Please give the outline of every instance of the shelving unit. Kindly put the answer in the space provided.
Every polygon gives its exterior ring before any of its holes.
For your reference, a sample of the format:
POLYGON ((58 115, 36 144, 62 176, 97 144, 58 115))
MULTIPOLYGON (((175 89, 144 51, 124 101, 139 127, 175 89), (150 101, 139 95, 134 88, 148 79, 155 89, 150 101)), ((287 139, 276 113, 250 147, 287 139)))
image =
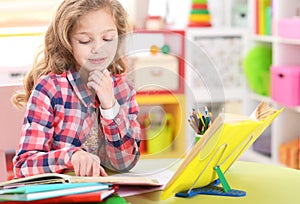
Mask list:
MULTIPOLYGON (((174 158, 183 157, 186 153, 186 119, 185 117, 186 111, 184 87, 185 70, 184 57, 185 53, 184 44, 184 38, 185 32, 181 30, 136 30, 128 39, 126 52, 130 66, 129 65, 128 75, 132 80, 137 91, 137 101, 141 109, 145 107, 155 108, 160 107, 165 117, 167 114, 171 115, 174 122, 172 140, 171 144, 167 147, 153 153, 149 149, 150 140, 156 137, 164 137, 160 132, 164 131, 163 129, 152 136, 147 135, 147 129, 150 126, 145 126, 145 130, 141 131, 145 133, 145 142, 146 150, 142 154, 142 158, 174 158), (169 53, 162 53, 162 47, 169 46, 169 53)), ((169 124, 162 124, 162 128, 166 128, 169 124)), ((164 139, 168 138, 162 138, 162 143, 164 139)))
MULTIPOLYGON (((294 39, 281 37, 278 33, 278 20, 284 18, 291 18, 296 16, 296 11, 300 6, 300 0, 291 0, 287 1, 275 0, 272 1, 272 35, 260 35, 256 34, 255 29, 256 26, 255 21, 256 2, 255 0, 248 1, 249 19, 249 26, 248 46, 248 50, 254 46, 260 44, 266 44, 272 48, 272 65, 278 66, 291 65, 296 65, 300 66, 300 60, 299 56, 300 48, 300 39, 294 39)), ((284 110, 272 124, 270 130, 270 137, 271 143, 270 156, 265 156, 251 149, 243 157, 247 159, 261 162, 281 165, 279 159, 279 149, 281 144, 300 137, 300 126, 299 128, 300 117, 299 106, 292 107, 283 105, 279 102, 274 100, 271 96, 259 96, 249 89, 245 103, 247 108, 244 112, 250 113, 259 101, 263 100, 268 102, 279 108, 284 108, 284 110)))
MULTIPOLYGON (((235 113, 241 113, 242 111, 245 84, 243 78, 242 67, 241 67, 245 42, 245 29, 239 28, 215 28, 188 28, 186 32, 186 75, 185 79, 186 83, 185 88, 187 111, 191 111, 193 107, 202 110, 206 105, 215 117, 216 116, 223 111, 235 113)), ((194 140, 194 134, 192 129, 188 127, 187 132, 188 144, 192 144, 194 140)))
MULTIPOLYGON (((223 20, 222 25, 214 25, 214 28, 186 28, 183 40, 171 37, 167 40, 173 53, 180 57, 179 71, 180 81, 178 90, 171 90, 172 94, 181 100, 171 104, 171 99, 164 100, 172 96, 164 91, 163 96, 160 91, 138 90, 137 100, 140 105, 145 106, 152 104, 155 105, 162 105, 164 110, 171 110, 176 119, 176 124, 183 128, 180 130, 175 130, 175 135, 179 135, 178 140, 174 142, 174 146, 173 151, 168 155, 175 156, 181 156, 194 145, 194 136, 192 130, 187 124, 189 112, 193 107, 197 107, 197 104, 203 106, 207 105, 215 116, 224 109, 230 112, 241 112, 244 82, 241 71, 241 62, 243 51, 245 28, 246 25, 236 25, 246 18, 236 10, 246 5, 247 0, 220 0, 215 1, 210 1, 214 19, 223 20), (214 42, 215 46, 221 46, 220 50, 228 55, 217 61, 217 56, 212 62, 205 52, 199 51, 196 47, 206 42, 214 42), (213 63, 219 63, 226 58, 235 60, 231 65, 227 64, 225 69, 221 70, 209 70, 210 67, 214 67, 213 63), (198 75, 202 75, 205 85, 210 86, 203 89, 194 81, 198 79, 198 75), (207 66, 207 70, 201 68, 199 73, 195 72, 194 65, 207 66), (204 62, 198 61, 199 56, 209 60, 204 62), (226 72, 232 75, 226 76, 226 72), (209 80, 215 78, 216 76, 217 80, 209 80), (230 44, 230 40, 235 46, 230 44), (224 46, 230 47, 230 50, 224 46), (180 146, 179 150, 177 146, 180 146)), ((137 31, 138 34, 142 34, 144 36, 135 40, 131 49, 136 50, 148 50, 154 42, 161 47, 164 43, 164 36, 160 39, 154 39, 156 34, 168 33, 164 31, 137 31)), ((188 17, 184 14, 175 14, 186 18, 188 17)), ((151 157, 151 155, 144 154, 143 157, 151 157)), ((182 2, 181 4, 191 4, 182 2)), ((176 32, 181 34, 183 32, 176 32)))
POLYGON ((183 157, 186 153, 186 127, 185 112, 186 114, 185 105, 185 96, 181 94, 171 95, 173 94, 160 94, 154 95, 137 95, 137 101, 140 106, 154 105, 159 105, 163 107, 164 111, 173 115, 175 123, 174 130, 174 136, 172 140, 171 148, 167 149, 155 154, 142 154, 142 158, 174 158, 183 157))

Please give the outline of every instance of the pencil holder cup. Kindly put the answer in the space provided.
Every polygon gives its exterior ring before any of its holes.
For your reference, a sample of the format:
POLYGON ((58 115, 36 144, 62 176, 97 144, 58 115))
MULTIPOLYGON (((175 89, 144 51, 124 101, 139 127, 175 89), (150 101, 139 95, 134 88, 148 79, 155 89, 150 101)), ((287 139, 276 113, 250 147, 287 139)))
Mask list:
POLYGON ((148 127, 146 131, 147 145, 147 153, 150 154, 159 153, 159 152, 171 150, 171 144, 173 139, 174 125, 174 120, 172 115, 171 114, 167 113, 160 124, 152 124, 148 127))
POLYGON ((196 143, 201 139, 203 135, 201 134, 195 134, 195 143, 196 143))

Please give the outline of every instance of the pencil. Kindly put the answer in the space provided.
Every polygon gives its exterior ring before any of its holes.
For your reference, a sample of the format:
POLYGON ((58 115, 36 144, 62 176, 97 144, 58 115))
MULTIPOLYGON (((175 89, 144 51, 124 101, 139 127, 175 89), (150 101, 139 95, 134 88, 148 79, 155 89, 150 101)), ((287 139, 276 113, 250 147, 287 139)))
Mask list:
POLYGON ((198 129, 194 122, 189 119, 188 121, 193 130, 197 133, 198 133, 198 129))

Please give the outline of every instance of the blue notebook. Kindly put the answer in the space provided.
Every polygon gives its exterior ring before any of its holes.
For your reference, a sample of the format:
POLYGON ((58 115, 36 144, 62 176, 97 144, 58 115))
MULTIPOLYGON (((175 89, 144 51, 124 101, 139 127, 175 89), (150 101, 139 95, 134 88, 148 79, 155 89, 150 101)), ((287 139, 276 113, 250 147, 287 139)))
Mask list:
POLYGON ((57 184, 46 184, 26 186, 22 186, 10 189, 4 189, 0 190, 0 201, 30 201, 51 198, 61 196, 76 194, 80 193, 84 193, 110 189, 112 186, 109 184, 100 183, 96 182, 88 182, 86 183, 79 183, 57 184))

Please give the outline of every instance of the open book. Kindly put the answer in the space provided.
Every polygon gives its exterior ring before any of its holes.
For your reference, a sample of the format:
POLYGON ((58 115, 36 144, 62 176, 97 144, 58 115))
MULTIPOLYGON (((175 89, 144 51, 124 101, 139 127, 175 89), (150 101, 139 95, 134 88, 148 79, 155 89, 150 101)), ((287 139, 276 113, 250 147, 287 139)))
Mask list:
POLYGON ((250 117, 243 115, 226 113, 222 113, 218 116, 199 141, 195 145, 191 151, 186 155, 183 161, 172 177, 166 185, 160 197, 164 199, 174 195, 179 192, 186 191, 193 188, 197 188, 206 186, 219 179, 214 167, 218 166, 224 174, 230 167, 252 144, 272 122, 282 110, 277 110, 271 107, 266 102, 261 102, 257 107, 250 117))
POLYGON ((40 174, 23 178, 2 182, 0 184, 0 188, 3 187, 7 188, 15 186, 28 185, 40 184, 63 183, 72 183, 95 182, 99 182, 111 184, 124 185, 148 186, 161 186, 162 184, 160 183, 155 179, 144 177, 121 176, 89 177, 77 176, 73 176, 65 174, 51 173, 46 173, 44 174, 40 174))

